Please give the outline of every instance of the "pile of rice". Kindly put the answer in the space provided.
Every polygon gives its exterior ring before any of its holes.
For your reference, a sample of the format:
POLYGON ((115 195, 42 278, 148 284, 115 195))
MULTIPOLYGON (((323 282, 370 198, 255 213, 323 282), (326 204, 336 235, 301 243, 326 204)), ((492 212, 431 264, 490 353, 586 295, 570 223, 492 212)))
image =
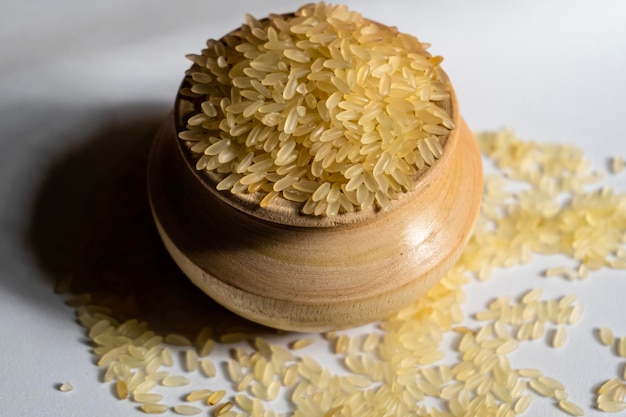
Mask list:
MULTIPOLYGON (((116 211, 103 204, 92 223, 109 235, 79 240, 78 255, 67 263, 68 276, 56 287, 59 292, 71 291, 75 296, 67 301, 76 311, 106 384, 111 384, 115 397, 144 412, 229 417, 324 416, 344 417, 405 415, 447 417, 538 415, 553 405, 568 415, 582 415, 589 409, 587 392, 595 392, 594 407, 611 413, 626 409, 626 375, 622 366, 626 351, 626 335, 622 329, 611 330, 602 323, 590 323, 586 309, 605 309, 605 305, 584 306, 575 293, 585 291, 578 281, 593 278, 595 285, 611 285, 611 278, 596 276, 596 271, 609 268, 626 270, 626 194, 611 190, 599 172, 593 172, 580 149, 571 146, 524 141, 508 130, 477 135, 486 166, 494 169, 487 177, 483 203, 475 231, 457 264, 426 295, 395 316, 370 327, 317 335, 286 334, 261 328, 216 307, 172 265, 168 264, 157 237, 150 233, 153 228, 147 202, 138 199, 137 187, 145 186, 145 178, 122 175, 107 191, 118 202, 120 190, 128 189, 128 205, 116 211), (550 374, 545 357, 556 359, 583 339, 597 338, 615 358, 615 366, 603 370, 604 378, 560 381, 550 374), (493 292, 487 284, 480 290, 490 300, 477 309, 465 304, 468 283, 478 284, 491 278, 502 280, 527 277, 535 282, 518 292, 493 292), (545 280, 563 279, 556 294, 550 281, 541 282, 526 265, 538 254, 546 261, 545 280), (544 354, 527 356, 523 364, 515 352, 539 349, 544 354), (77 269, 76 259, 86 263, 77 269)), ((589 373, 589 361, 573 361, 581 375, 589 373)), ((128 167, 137 170, 134 158, 128 167)), ((79 388, 66 395, 80 395, 79 388)))
POLYGON ((260 207, 268 207, 278 198, 298 204, 302 214, 329 216, 377 207, 388 211, 399 194, 415 189, 415 179, 443 154, 446 139, 454 125, 450 112, 450 86, 438 66, 442 59, 427 52, 426 47, 414 37, 366 19, 343 6, 328 5, 323 2, 304 6, 292 15, 272 15, 261 21, 247 15, 246 23, 220 40, 209 40, 201 54, 187 56, 195 63, 187 72, 187 86, 180 91, 183 96, 196 102, 197 112, 188 118, 186 128, 178 134, 186 143, 196 161, 196 169, 219 175, 218 189, 236 194, 259 193, 260 207))

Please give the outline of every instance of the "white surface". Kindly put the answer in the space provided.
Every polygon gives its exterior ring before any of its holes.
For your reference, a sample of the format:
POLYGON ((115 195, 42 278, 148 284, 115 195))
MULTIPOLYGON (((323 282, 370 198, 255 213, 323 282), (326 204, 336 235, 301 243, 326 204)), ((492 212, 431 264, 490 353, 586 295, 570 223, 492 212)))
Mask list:
MULTIPOLYGON (((108 385, 101 383, 81 328, 73 321, 73 313, 52 290, 29 247, 28 233, 32 214, 48 168, 58 162, 67 150, 87 140, 99 131, 142 116, 154 121, 166 114, 187 64, 184 54, 198 52, 208 37, 217 37, 241 23, 245 11, 257 16, 292 10, 296 3, 285 1, 204 1, 112 0, 104 2, 30 0, 26 2, 3 2, 0 6, 0 331, 0 416, 83 416, 140 415, 131 405, 113 399, 108 385), (68 380, 76 387, 72 393, 63 394, 54 389, 56 384, 68 380)), ((612 154, 626 155, 626 135, 623 112, 626 107, 626 3, 620 0, 584 1, 437 1, 389 0, 385 1, 345 1, 349 6, 376 20, 396 26, 432 44, 431 52, 445 56, 444 67, 454 83, 463 114, 471 127, 478 130, 509 126, 528 139, 574 143, 582 147, 598 167, 612 154)), ((625 272, 601 272, 586 281, 574 284, 558 280, 541 280, 525 269, 500 273, 487 285, 469 285, 467 311, 477 311, 493 294, 517 294, 539 282, 549 294, 577 293, 587 309, 583 321, 571 331, 568 347, 554 351, 534 343, 513 354, 514 366, 539 364, 549 374, 567 383, 571 399, 585 407, 589 416, 605 415, 591 409, 595 384, 616 376, 619 360, 593 340, 592 329, 605 324, 626 336, 626 306, 619 295, 626 292, 625 272)), ((536 401, 527 415, 562 416, 548 401, 536 401)))

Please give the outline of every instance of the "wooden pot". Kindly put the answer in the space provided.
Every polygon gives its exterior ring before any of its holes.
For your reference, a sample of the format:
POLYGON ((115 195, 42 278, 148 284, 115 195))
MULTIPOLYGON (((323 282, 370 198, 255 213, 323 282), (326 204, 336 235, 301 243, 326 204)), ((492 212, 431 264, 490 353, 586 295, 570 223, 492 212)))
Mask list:
POLYGON ((215 189, 215 179, 196 171, 183 141, 177 138, 177 130, 184 128, 183 119, 190 106, 179 95, 174 113, 165 120, 155 139, 149 164, 149 188, 152 211, 160 235, 171 256, 191 281, 217 302, 243 317, 270 327, 300 332, 323 331, 358 326, 387 317, 413 302, 435 284, 456 261, 468 239, 478 212, 482 193, 482 172, 480 154, 474 138, 459 113, 456 99, 452 93, 451 113, 456 125, 445 142, 443 156, 419 176, 416 190, 403 194, 390 212, 375 210, 340 215, 333 218, 301 215, 296 208, 288 204, 262 209, 256 204, 258 196, 238 197, 215 189))

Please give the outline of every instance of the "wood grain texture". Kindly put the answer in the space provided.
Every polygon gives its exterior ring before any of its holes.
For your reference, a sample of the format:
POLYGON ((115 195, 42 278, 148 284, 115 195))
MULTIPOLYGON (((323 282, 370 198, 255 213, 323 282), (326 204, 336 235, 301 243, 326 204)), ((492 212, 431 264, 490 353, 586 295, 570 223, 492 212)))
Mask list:
POLYGON ((421 177, 416 190, 405 195, 403 203, 390 212, 377 212, 360 221, 331 226, 325 224, 319 227, 289 225, 289 219, 272 222, 235 208, 211 192, 186 161, 178 142, 173 115, 165 121, 155 139, 149 165, 149 187, 151 204, 156 224, 165 245, 175 261, 192 282, 219 303, 242 316, 267 326, 294 331, 323 331, 357 326, 389 316, 413 302, 435 284, 455 262, 470 235, 479 207, 482 194, 482 170, 479 150, 469 129, 457 113, 457 126, 448 139, 443 157, 421 177))

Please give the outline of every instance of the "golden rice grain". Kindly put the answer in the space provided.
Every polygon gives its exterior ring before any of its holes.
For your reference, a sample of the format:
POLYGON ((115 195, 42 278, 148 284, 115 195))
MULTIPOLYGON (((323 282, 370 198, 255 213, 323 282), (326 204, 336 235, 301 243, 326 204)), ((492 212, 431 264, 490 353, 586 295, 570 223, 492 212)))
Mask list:
POLYGON ((233 406, 234 404, 230 402, 227 402, 222 405, 218 407, 215 411, 215 416, 217 417, 225 415, 233 406))
POLYGON ((236 403, 239 408, 245 412, 251 412, 253 409, 253 400, 248 397, 247 395, 241 394, 237 394, 234 398, 236 403))
POLYGON ((617 354, 621 357, 626 357, 626 336, 624 336, 618 339, 617 348, 617 354))
POLYGON ((91 327, 87 336, 91 339, 98 336, 112 328, 111 324, 109 320, 99 320, 98 322, 91 327))
POLYGON ((214 405, 218 403, 223 399, 226 394, 226 390, 220 390, 213 392, 207 399, 207 401, 206 401, 208 405, 214 405))
POLYGON ((531 335, 530 336, 532 340, 536 340, 541 338, 544 335, 545 331, 545 325, 543 322, 537 321, 533 323, 531 335))
POLYGON ((217 372, 214 364, 211 360, 207 359, 202 359, 200 362, 200 367, 205 376, 210 378, 215 377, 217 372))
POLYGON ((156 372, 149 374, 147 374, 145 378, 152 381, 160 382, 169 375, 169 372, 165 371, 158 371, 160 372, 156 372))
POLYGON ((133 396, 134 401, 141 403, 149 404, 153 404, 157 403, 163 399, 163 397, 161 394, 153 393, 134 393, 133 396))
POLYGON ((567 400, 561 400, 558 404, 561 409, 567 413, 573 416, 584 416, 584 410, 579 406, 567 400))
POLYGON ((553 267, 549 268, 544 271, 544 276, 549 277, 567 276, 568 275, 570 270, 568 267, 561 266, 559 267, 553 267))
POLYGON ((554 391, 559 390, 565 390, 565 386, 559 381, 553 378, 546 376, 542 376, 538 378, 539 383, 540 382, 554 391))
POLYGON ((220 342, 226 344, 231 344, 238 343, 248 338, 248 334, 241 332, 236 332, 232 333, 227 333, 220 336, 220 342))
POLYGON ((513 409, 514 410, 516 414, 521 414, 525 413, 533 399, 532 395, 528 394, 527 394, 517 400, 513 409))
POLYGON ((622 383, 622 381, 616 378, 609 380, 602 384, 598 390, 598 394, 602 395, 603 394, 610 392, 618 388, 622 383))
POLYGON ((189 393, 185 399, 185 400, 189 402, 200 401, 206 401, 208 398, 212 393, 212 391, 208 389, 203 389, 199 390, 196 390, 189 393))
POLYGON ((564 327, 558 327, 554 333, 552 339, 552 343, 551 343, 553 347, 560 347, 564 345, 567 339, 567 335, 566 331, 564 327))
POLYGON ((97 363, 98 363, 98 366, 106 366, 117 360, 121 358, 123 351, 121 348, 117 347, 108 351, 108 352, 101 356, 97 363))
POLYGON ((623 382, 623 383, 619 385, 616 389, 614 394, 612 398, 614 401, 623 402, 626 400, 626 383, 623 382))
POLYGON ((194 350, 188 350, 185 354, 185 367, 188 373, 189 372, 193 372, 197 370, 199 365, 198 355, 196 351, 194 350))
POLYGON ((168 387, 175 387, 187 385, 191 382, 190 381, 189 379, 183 376, 174 376, 170 375, 166 377, 161 381, 161 385, 168 387))
POLYGON ((178 414, 183 415, 197 415, 201 413, 203 411, 200 408, 188 405, 177 405, 173 407, 173 411, 178 414))
POLYGON ((624 158, 620 156, 616 156, 612 158, 611 159, 610 165, 611 169, 612 174, 618 174, 624 171, 626 164, 624 158))
POLYGON ((215 343, 213 339, 207 339, 201 346, 199 350, 198 351, 198 356, 200 357, 204 357, 210 355, 213 350, 215 346, 215 343))
POLYGON ((348 348, 350 339, 347 335, 340 335, 334 339, 334 345, 333 349, 336 354, 340 354, 346 352, 348 348))
POLYGON ((192 344, 190 340, 186 337, 182 335, 173 333, 169 334, 165 337, 165 343, 172 345, 179 346, 191 346, 192 344))
POLYGON ((150 375, 156 373, 159 368, 163 365, 163 362, 161 357, 152 357, 154 358, 150 359, 146 362, 145 368, 146 374, 150 375))
POLYGON ((545 397, 551 397, 554 390, 554 389, 543 382, 539 379, 531 379, 529 382, 529 387, 538 394, 545 397))
POLYGON ((243 377, 243 370, 241 365, 238 361, 233 359, 229 359, 227 362, 227 372, 229 377, 232 382, 238 383, 243 377))
POLYGON ((71 383, 69 382, 64 382, 58 386, 58 390, 62 392, 69 392, 73 390, 73 387, 71 383))
POLYGON ((598 408, 602 411, 614 413, 620 412, 626 410, 626 403, 622 402, 612 401, 605 401, 598 404, 598 408))
POLYGON ((170 408, 166 405, 162 404, 151 404, 147 403, 149 404, 143 404, 139 407, 144 413, 149 414, 162 414, 168 411, 169 409, 170 408))
POLYGON ((579 322, 582 317, 583 311, 583 306, 580 304, 578 304, 574 306, 570 312, 568 319, 568 324, 575 324, 579 322))
POLYGON ((129 392, 128 393, 128 388, 126 384, 123 380, 118 380, 115 386, 115 389, 117 397, 121 400, 125 400, 128 396, 129 392))
POLYGON ((163 365, 170 367, 173 366, 173 358, 171 350, 168 348, 164 348, 161 353, 161 356, 163 365))
POLYGON ((239 381, 235 387, 236 392, 241 392, 246 390, 254 379, 254 375, 250 373, 244 375, 240 381, 239 381))
POLYGON ((296 340, 289 344, 290 349, 295 350, 302 349, 311 345, 314 343, 314 339, 309 337, 310 338, 303 338, 296 340))
POLYGON ((603 345, 608 346, 612 345, 614 341, 614 337, 613 333, 611 329, 607 327, 603 327, 598 330, 598 334, 600 341, 603 345))
POLYGON ((257 382, 253 382, 249 387, 250 392, 254 397, 266 400, 268 399, 267 390, 267 388, 257 382))
POLYGON ((149 380, 144 380, 138 384, 132 390, 134 394, 145 393, 146 393, 150 391, 157 386, 157 382, 155 381, 149 380))
POLYGON ((577 296, 575 294, 572 294, 564 296, 559 300, 557 305, 559 309, 565 309, 565 308, 570 306, 571 305, 577 300, 577 296))
POLYGON ((297 381, 298 375, 298 370, 297 366, 290 366, 285 372, 283 376, 283 385, 286 387, 290 387, 294 385, 297 381))
POLYGON ((553 396, 557 401, 567 400, 569 396, 567 392, 565 390, 561 389, 556 389, 553 394, 553 396))
POLYGON ((507 354, 514 351, 518 348, 519 344, 520 343, 516 340, 509 340, 502 343, 497 347, 496 352, 499 354, 507 354))
POLYGON ((541 297, 543 293, 543 289, 541 288, 536 288, 532 290, 531 290, 524 295, 520 301, 524 304, 529 304, 538 301, 541 297))

